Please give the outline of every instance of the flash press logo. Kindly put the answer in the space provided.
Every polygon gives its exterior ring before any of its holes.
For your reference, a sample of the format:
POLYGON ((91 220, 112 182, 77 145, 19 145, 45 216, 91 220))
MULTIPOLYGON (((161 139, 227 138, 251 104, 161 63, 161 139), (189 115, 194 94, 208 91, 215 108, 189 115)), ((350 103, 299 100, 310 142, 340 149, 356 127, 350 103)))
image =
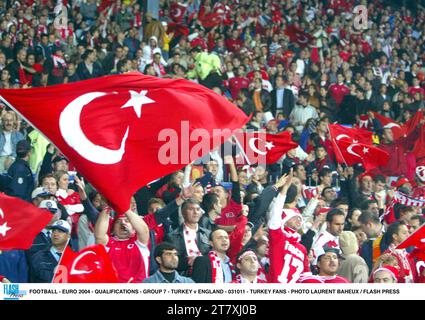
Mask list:
POLYGON ((24 297, 27 293, 26 291, 22 290, 19 289, 19 284, 4 284, 3 286, 4 300, 19 300, 19 299, 24 297))

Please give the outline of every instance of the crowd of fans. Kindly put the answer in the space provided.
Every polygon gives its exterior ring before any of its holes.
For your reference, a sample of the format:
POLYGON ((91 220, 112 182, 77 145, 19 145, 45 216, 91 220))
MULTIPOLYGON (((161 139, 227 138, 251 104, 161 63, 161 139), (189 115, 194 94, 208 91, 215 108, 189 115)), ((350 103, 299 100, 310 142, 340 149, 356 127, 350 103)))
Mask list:
POLYGON ((237 167, 233 158, 213 150, 203 164, 195 164, 140 189, 133 198, 128 213, 114 215, 105 199, 72 170, 72 165, 40 134, 4 105, 1 113, 0 164, 2 191, 53 212, 52 221, 37 237, 29 251, 5 251, 0 254, 0 275, 3 282, 50 282, 64 248, 69 243, 75 251, 96 243, 106 245, 121 282, 282 282, 357 282, 424 282, 425 268, 415 268, 424 250, 395 248, 424 223, 423 208, 398 204, 394 206, 392 221, 382 219, 396 191, 418 199, 425 199, 425 151, 413 152, 414 143, 424 131, 423 119, 408 135, 395 139, 392 130, 376 118, 378 113, 402 125, 424 110, 425 84, 425 8, 415 1, 349 0, 235 1, 221 0, 159 1, 158 20, 137 0, 100 1, 90 0, 60 1, 67 9, 66 19, 56 23, 61 11, 53 0, 0 1, 0 88, 24 88, 46 86, 135 71, 162 78, 184 78, 208 87, 230 100, 252 118, 244 129, 261 130, 271 133, 289 130, 299 147, 288 152, 278 163, 254 168, 237 167), (350 126, 364 127, 374 133, 374 144, 390 153, 389 164, 367 173, 360 164, 352 167, 337 163, 327 127, 335 122, 350 126), (354 7, 360 4, 367 8, 367 18, 359 28, 354 7))

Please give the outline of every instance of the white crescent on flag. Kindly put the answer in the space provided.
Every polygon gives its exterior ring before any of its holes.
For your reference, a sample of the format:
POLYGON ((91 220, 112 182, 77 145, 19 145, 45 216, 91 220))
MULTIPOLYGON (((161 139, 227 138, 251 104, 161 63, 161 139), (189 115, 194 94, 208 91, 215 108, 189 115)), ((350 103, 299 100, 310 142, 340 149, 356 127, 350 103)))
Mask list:
POLYGON ((89 274, 93 272, 93 270, 88 271, 84 270, 79 270, 75 268, 78 262, 85 256, 91 254, 96 255, 96 253, 92 251, 87 251, 77 257, 73 262, 70 273, 72 275, 89 274))
POLYGON ((337 141, 338 141, 344 137, 347 137, 349 140, 351 137, 345 134, 341 134, 339 135, 335 138, 337 141))
POLYGON ((249 139, 249 145, 252 150, 257 153, 261 155, 266 155, 267 153, 267 152, 259 150, 255 145, 255 141, 257 140, 262 141, 261 139, 257 138, 253 138, 249 139))
POLYGON ((352 150, 355 146, 361 146, 358 144, 354 144, 356 143, 352 144, 347 148, 347 152, 360 158, 361 158, 361 156, 352 150))
POLYGON ((94 144, 84 133, 81 127, 80 117, 83 108, 93 100, 107 94, 104 92, 90 92, 80 96, 71 101, 65 108, 60 115, 59 124, 61 134, 66 143, 78 153, 82 157, 92 162, 100 164, 114 164, 120 162, 125 152, 125 145, 129 131, 129 125, 127 128, 118 150, 113 150, 94 144))

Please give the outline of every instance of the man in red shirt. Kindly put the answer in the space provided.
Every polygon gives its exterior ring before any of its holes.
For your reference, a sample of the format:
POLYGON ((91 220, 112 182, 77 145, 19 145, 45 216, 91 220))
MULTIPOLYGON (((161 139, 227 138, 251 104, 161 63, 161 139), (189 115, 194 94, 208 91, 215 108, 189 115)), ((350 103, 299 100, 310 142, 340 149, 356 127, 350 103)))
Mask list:
POLYGON ((300 191, 292 182, 292 168, 289 175, 283 175, 274 186, 275 189, 282 188, 275 201, 270 219, 268 223, 270 244, 269 252, 270 256, 269 282, 274 283, 296 283, 302 274, 310 273, 307 250, 300 242, 302 237, 297 231, 302 226, 302 217, 299 211, 294 207, 300 195, 300 191))
POLYGON ((232 31, 232 35, 231 38, 225 40, 225 42, 226 46, 229 51, 234 53, 238 53, 243 46, 243 42, 240 37, 239 35, 239 31, 236 29, 232 31))
POLYGON ((238 97, 239 91, 243 88, 249 89, 250 80, 246 77, 245 72, 245 66, 241 65, 242 66, 239 66, 235 73, 235 77, 231 78, 229 81, 229 89, 231 93, 233 99, 236 100, 238 97))
POLYGON ((318 255, 318 259, 317 266, 319 270, 319 275, 325 283, 351 283, 346 279, 336 274, 339 268, 339 259, 341 259, 340 250, 339 248, 331 247, 325 245, 321 254, 318 255))
POLYGON ((349 87, 344 84, 344 78, 343 74, 339 73, 337 75, 337 81, 336 85, 335 83, 329 86, 329 93, 331 97, 335 100, 337 106, 339 107, 345 95, 349 94, 351 92, 350 91, 349 87))
POLYGON ((149 229, 143 219, 131 210, 121 214, 116 214, 111 229, 111 237, 108 234, 110 208, 104 208, 100 214, 95 227, 95 233, 96 243, 105 245, 107 251, 118 274, 119 281, 125 283, 140 283, 148 276, 149 270, 149 251, 148 247, 149 237, 149 229))

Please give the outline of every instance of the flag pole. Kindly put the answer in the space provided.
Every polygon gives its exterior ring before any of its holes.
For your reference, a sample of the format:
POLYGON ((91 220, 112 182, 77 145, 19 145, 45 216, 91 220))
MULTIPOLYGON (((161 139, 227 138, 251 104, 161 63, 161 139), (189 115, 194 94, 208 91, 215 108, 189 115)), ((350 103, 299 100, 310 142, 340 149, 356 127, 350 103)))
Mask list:
POLYGON ((251 162, 249 160, 247 156, 238 139, 237 139, 235 135, 232 135, 232 137, 241 151, 242 155, 244 156, 245 160, 249 166, 251 166, 251 162))

